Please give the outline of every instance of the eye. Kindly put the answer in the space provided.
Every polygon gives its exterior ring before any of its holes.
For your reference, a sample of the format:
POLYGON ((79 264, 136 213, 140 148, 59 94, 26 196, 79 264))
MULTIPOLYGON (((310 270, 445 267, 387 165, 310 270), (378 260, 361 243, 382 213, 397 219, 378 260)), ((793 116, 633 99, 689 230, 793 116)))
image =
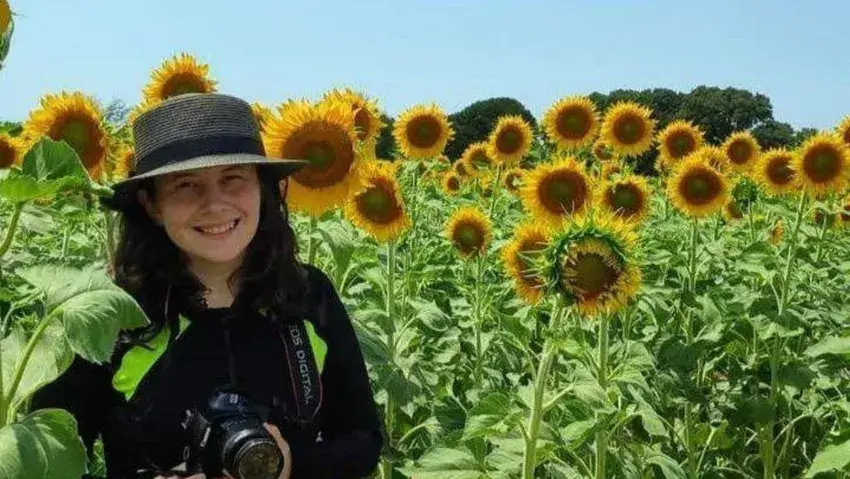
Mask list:
POLYGON ((176 184, 175 188, 178 189, 182 189, 193 188, 197 186, 197 182, 193 180, 181 180, 176 184))

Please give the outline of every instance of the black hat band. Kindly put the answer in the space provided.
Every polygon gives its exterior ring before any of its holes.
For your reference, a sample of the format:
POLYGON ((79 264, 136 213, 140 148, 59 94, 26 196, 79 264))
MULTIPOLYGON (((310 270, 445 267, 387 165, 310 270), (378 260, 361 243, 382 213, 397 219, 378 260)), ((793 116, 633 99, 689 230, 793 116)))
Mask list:
POLYGON ((219 136, 214 137, 188 138, 164 145, 148 153, 143 157, 137 159, 135 174, 140 175, 170 164, 203 156, 230 154, 249 154, 265 156, 265 150, 261 140, 253 137, 219 136))

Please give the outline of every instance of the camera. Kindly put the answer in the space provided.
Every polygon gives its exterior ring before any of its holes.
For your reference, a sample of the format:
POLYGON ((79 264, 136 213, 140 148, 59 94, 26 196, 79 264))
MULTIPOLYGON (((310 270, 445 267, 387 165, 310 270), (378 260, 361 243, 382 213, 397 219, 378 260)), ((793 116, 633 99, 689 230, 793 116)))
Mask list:
POLYGON ((185 454, 186 468, 189 473, 203 473, 210 477, 220 477, 226 471, 236 479, 277 479, 284 467, 284 458, 274 438, 263 425, 268 416, 268 409, 254 402, 246 395, 234 389, 221 389, 212 394, 204 410, 195 409, 188 411, 183 426, 187 436, 185 454))

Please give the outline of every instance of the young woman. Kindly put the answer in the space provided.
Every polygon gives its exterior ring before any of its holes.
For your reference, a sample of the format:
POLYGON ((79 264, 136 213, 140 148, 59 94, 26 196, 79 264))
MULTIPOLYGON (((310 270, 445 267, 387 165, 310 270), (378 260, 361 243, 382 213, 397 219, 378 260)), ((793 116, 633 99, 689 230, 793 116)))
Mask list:
POLYGON ((35 395, 33 408, 61 407, 76 416, 80 436, 90 452, 98 435, 103 441, 107 478, 190 476, 270 479, 357 478, 371 474, 378 462, 382 445, 380 424, 363 357, 350 319, 327 275, 296 260, 296 241, 279 188, 307 162, 266 158, 250 105, 239 99, 221 94, 192 94, 175 97, 140 116, 133 125, 136 151, 135 174, 115 187, 116 195, 105 204, 122 212, 122 231, 114 263, 115 282, 138 300, 150 320, 150 327, 124 332, 109 364, 93 364, 77 358, 66 373, 35 395), (225 413, 236 408, 236 414, 225 424, 225 413))

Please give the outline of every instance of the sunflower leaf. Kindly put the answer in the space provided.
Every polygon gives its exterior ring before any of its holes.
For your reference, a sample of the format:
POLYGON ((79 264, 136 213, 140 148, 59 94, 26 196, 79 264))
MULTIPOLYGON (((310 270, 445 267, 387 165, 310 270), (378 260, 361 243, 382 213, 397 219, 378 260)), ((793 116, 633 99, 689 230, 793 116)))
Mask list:
POLYGON ((21 167, 22 172, 40 182, 70 178, 75 178, 87 182, 89 178, 84 166, 74 149, 64 142, 58 142, 45 137, 33 146, 25 155, 21 167))

